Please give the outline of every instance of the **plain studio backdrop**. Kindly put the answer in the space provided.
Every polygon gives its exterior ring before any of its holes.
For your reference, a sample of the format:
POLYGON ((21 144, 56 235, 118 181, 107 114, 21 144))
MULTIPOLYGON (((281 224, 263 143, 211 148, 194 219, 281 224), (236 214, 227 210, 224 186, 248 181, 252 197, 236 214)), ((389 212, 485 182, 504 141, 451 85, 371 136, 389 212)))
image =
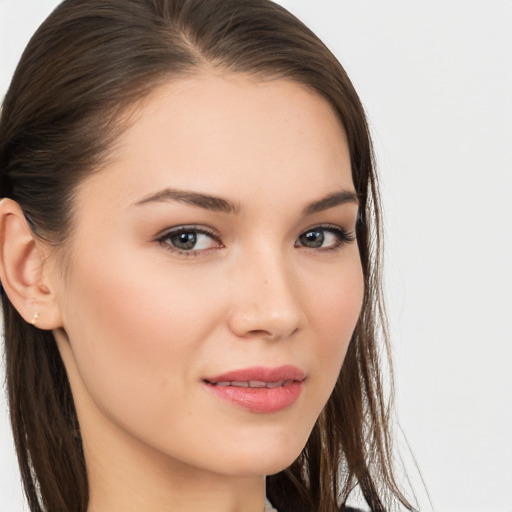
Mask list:
MULTIPOLYGON (((369 115, 381 178, 386 234, 386 289, 396 372, 399 443, 423 511, 431 510, 406 442, 410 445, 436 512, 512 512, 512 218, 512 2, 508 0, 391 1, 281 0, 282 4, 301 18, 326 42, 348 72, 369 115)), ((18 59, 31 34, 58 2, 54 0, 0 0, 0 97, 4 95, 18 59)), ((8 422, 4 393, 0 393, 0 512, 25 511, 8 422)))

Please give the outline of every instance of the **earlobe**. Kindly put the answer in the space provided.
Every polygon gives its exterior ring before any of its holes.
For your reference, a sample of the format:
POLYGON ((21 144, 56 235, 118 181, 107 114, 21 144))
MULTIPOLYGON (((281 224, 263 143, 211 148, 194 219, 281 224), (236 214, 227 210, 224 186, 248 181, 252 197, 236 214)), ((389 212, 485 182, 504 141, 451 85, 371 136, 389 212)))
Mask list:
POLYGON ((59 327, 61 323, 60 312, 51 288, 43 279, 43 271, 45 259, 42 249, 42 244, 30 227, 20 206, 15 202, 9 199, 1 199, 0 204, 0 277, 4 290, 12 304, 26 321, 42 329, 53 329, 59 327))

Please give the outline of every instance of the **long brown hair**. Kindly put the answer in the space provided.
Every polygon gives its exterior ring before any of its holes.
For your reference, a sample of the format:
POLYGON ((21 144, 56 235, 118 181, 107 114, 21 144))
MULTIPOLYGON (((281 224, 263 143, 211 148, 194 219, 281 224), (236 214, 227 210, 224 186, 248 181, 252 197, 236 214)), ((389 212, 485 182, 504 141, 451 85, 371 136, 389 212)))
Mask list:
MULTIPOLYGON (((123 112, 164 82, 197 73, 205 66, 236 73, 248 73, 261 79, 284 78, 300 83, 324 97, 334 109, 345 130, 350 152, 353 180, 360 202, 357 235, 365 283, 363 308, 334 391, 317 422, 302 453, 290 467, 267 479, 268 496, 281 512, 333 512, 344 504, 349 494, 357 485, 373 511, 384 511, 399 502, 410 508, 397 486, 393 475, 389 409, 381 380, 380 344, 389 352, 380 292, 380 237, 379 202, 371 142, 363 107, 348 77, 336 58, 310 30, 283 8, 267 0, 65 0, 34 34, 22 57, 4 101, 0 124, 0 194, 19 203, 36 234, 57 247, 63 247, 73 225, 73 191, 88 173, 99 172, 111 146, 123 128, 123 112)), ((6 373, 12 427, 25 490, 31 512, 85 512, 88 505, 88 484, 80 430, 66 373, 51 332, 39 330, 22 319, 7 297, 3 297, 6 373)))

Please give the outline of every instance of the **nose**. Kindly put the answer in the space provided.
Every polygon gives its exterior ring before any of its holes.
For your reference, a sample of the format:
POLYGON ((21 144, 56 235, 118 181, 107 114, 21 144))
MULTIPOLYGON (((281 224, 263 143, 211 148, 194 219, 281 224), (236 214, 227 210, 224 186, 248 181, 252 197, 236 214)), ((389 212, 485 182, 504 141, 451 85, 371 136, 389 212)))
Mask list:
POLYGON ((277 340, 289 338, 303 326, 306 316, 300 296, 298 279, 294 274, 292 265, 281 256, 275 254, 271 251, 261 251, 256 255, 246 259, 233 274, 236 278, 234 283, 233 304, 228 319, 231 331, 241 338, 252 338, 256 337, 277 340))

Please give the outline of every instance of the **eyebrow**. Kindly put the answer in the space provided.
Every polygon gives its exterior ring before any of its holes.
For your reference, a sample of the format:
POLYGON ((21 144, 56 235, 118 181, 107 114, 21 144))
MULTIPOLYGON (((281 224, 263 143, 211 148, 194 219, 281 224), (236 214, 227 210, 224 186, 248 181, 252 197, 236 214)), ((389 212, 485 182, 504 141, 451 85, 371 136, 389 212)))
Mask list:
POLYGON ((221 198, 196 192, 187 191, 168 188, 148 196, 135 203, 137 205, 142 205, 153 202, 176 202, 214 211, 238 214, 241 210, 241 206, 237 203, 221 198))
POLYGON ((313 202, 306 206, 303 211, 303 216, 308 216, 317 213, 342 205, 349 203, 359 205, 358 195, 354 192, 349 190, 343 190, 331 194, 319 200, 313 202))
MULTIPOLYGON (((218 212, 238 214, 242 209, 240 204, 229 200, 214 196, 196 192, 167 188, 156 193, 150 195, 136 202, 135 205, 143 205, 154 202, 176 202, 218 212)), ((348 203, 359 205, 358 195, 355 192, 347 190, 342 190, 308 204, 303 210, 302 215, 307 216, 317 213, 348 203)))

